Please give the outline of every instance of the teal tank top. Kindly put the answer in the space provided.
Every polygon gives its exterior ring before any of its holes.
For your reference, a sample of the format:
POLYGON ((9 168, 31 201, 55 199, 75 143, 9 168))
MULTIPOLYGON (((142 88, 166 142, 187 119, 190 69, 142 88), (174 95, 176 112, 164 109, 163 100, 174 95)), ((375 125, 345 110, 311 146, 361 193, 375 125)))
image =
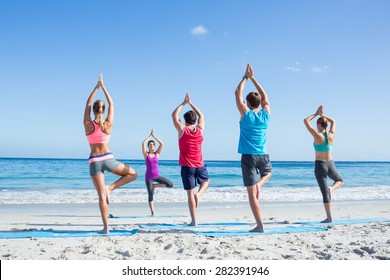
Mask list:
POLYGON ((243 154, 260 155, 267 154, 266 144, 267 132, 270 117, 268 113, 265 109, 261 109, 257 114, 252 110, 248 110, 245 114, 240 122, 240 135, 238 149, 238 153, 243 154))
POLYGON ((331 152, 333 145, 333 144, 328 141, 328 145, 326 144, 326 140, 325 140, 326 138, 325 133, 322 133, 324 137, 324 140, 322 144, 316 144, 314 141, 313 144, 315 151, 320 152, 331 152))

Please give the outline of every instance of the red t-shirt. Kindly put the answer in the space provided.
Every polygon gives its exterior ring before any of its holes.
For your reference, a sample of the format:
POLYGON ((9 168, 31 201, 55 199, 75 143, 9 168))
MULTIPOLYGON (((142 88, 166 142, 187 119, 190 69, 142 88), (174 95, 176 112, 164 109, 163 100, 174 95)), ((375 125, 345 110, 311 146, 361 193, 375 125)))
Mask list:
POLYGON ((202 149, 203 135, 202 130, 197 127, 196 126, 195 131, 191 131, 190 127, 185 127, 182 134, 179 139, 179 151, 180 149, 179 166, 183 166, 196 168, 204 166, 204 163, 202 155, 202 149))

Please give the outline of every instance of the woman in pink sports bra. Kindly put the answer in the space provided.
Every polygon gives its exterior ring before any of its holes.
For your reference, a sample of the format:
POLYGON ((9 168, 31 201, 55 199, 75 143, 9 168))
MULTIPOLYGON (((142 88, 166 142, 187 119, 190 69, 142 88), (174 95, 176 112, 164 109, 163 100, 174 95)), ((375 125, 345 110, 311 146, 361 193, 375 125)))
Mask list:
POLYGON ((114 103, 104 85, 102 75, 100 75, 98 82, 87 101, 84 116, 84 126, 87 139, 91 149, 89 160, 90 177, 91 177, 99 198, 99 206, 104 227, 101 233, 105 234, 109 234, 108 219, 108 212, 109 196, 112 191, 117 188, 133 181, 138 177, 137 172, 130 167, 123 163, 116 161, 108 146, 114 119, 114 103), (105 121, 102 117, 105 112, 105 103, 101 100, 96 100, 93 105, 94 120, 91 119, 91 105, 99 88, 101 87, 108 102, 108 112, 105 121), (121 177, 116 181, 109 185, 105 185, 105 180, 104 171, 108 171, 121 177))
POLYGON ((160 139, 154 135, 154 131, 153 128, 150 134, 142 143, 142 152, 146 163, 145 182, 147 188, 148 194, 148 201, 152 217, 155 213, 154 208, 154 194, 155 188, 160 187, 165 187, 170 188, 174 185, 170 180, 164 177, 160 176, 158 167, 159 157, 162 151, 164 143, 160 139), (155 142, 150 138, 154 138, 158 142, 159 146, 155 152, 155 142), (149 148, 147 152, 146 146, 149 148))

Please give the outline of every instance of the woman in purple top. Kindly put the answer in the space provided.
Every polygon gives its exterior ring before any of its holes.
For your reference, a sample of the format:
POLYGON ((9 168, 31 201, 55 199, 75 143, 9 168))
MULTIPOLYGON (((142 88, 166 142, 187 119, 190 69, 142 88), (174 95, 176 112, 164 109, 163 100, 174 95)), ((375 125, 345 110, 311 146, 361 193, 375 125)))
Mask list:
POLYGON ((154 214, 154 204, 153 197, 155 188, 160 187, 165 187, 170 188, 174 185, 170 180, 164 177, 160 176, 158 166, 159 156, 161 153, 164 143, 158 138, 154 134, 153 128, 150 134, 143 142, 142 145, 142 151, 146 164, 145 181, 148 193, 148 200, 152 217, 154 214), (155 142, 150 138, 154 138, 159 144, 157 151, 155 151, 155 142), (149 150, 147 152, 146 147, 147 146, 149 150))

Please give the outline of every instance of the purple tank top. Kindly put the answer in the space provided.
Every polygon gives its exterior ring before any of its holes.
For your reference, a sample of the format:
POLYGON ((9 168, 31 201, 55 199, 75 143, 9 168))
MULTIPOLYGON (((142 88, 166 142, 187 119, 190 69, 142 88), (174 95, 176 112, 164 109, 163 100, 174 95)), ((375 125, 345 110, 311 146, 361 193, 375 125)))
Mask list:
POLYGON ((146 165, 145 180, 152 180, 160 176, 160 174, 158 168, 158 160, 159 162, 158 156, 159 155, 155 154, 155 157, 151 158, 148 153, 147 157, 146 158, 146 165))

